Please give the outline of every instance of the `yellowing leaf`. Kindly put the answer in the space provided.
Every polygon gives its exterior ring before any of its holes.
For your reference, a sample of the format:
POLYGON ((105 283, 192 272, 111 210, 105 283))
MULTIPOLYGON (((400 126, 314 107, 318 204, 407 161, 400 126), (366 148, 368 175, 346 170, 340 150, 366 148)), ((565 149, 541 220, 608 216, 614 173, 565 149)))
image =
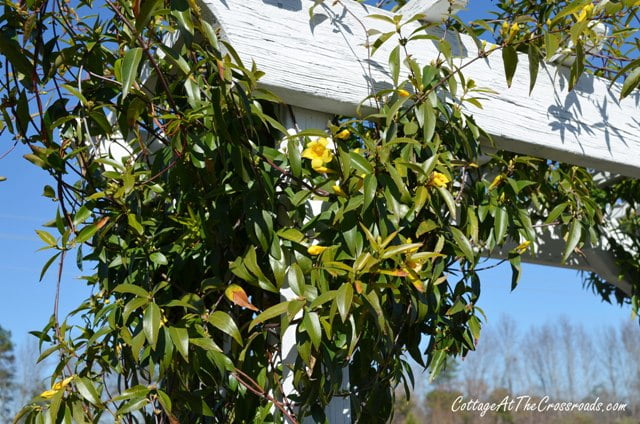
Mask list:
POLYGON ((239 306, 255 311, 260 311, 255 305, 251 304, 246 293, 243 288, 236 284, 232 284, 225 289, 225 296, 233 303, 239 306))

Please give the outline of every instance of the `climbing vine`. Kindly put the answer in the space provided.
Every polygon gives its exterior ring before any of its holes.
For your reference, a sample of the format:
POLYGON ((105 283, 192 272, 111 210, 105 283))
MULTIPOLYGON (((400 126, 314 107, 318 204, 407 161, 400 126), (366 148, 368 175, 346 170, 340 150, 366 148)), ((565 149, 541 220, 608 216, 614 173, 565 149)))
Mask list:
MULTIPOLYGON (((32 149, 25 158, 52 176, 43 194, 58 203, 57 215, 37 234, 52 253, 42 272, 76 261, 94 294, 70 314, 81 326, 55 313, 39 335, 43 358, 57 354, 58 363, 51 377, 51 388, 32 400, 15 419, 21 422, 242 422, 299 422, 306 415, 325 422, 324 409, 333 397, 349 397, 355 422, 385 422, 392 414, 394 387, 414 385, 410 358, 437 375, 451 356, 464 356, 474 349, 484 320, 480 292, 484 257, 498 255, 511 264, 513 289, 518 284, 522 254, 535 254, 540 234, 553 229, 566 239, 563 262, 601 237, 608 208, 622 199, 629 205, 620 231, 633 237, 635 250, 615 244, 623 271, 637 276, 637 180, 623 180, 607 193, 597 186, 589 169, 501 151, 487 156, 479 141, 491 138, 475 122, 465 105, 481 106, 487 88, 466 77, 445 38, 433 37, 441 54, 430 63, 419 63, 403 48, 435 26, 468 33, 482 46, 477 60, 491 54, 502 54, 508 79, 515 73, 518 52, 529 53, 533 86, 540 61, 558 54, 577 56, 572 66, 572 85, 585 71, 624 81, 625 96, 639 84, 634 60, 617 60, 633 31, 626 17, 637 13, 638 2, 501 2, 499 16, 467 25, 454 17, 443 24, 421 24, 416 17, 386 14, 377 16, 389 26, 388 32, 370 33, 372 58, 389 63, 392 87, 373 94, 379 107, 373 114, 355 117, 336 116, 323 127, 290 133, 284 126, 280 99, 260 86, 261 71, 254 63, 244 63, 193 1, 45 1, 4 2, 0 36, 0 52, 4 55, 2 83, 2 130, 32 149), (590 24, 596 17, 616 26, 605 58, 590 56, 584 43, 598 36, 590 24), (288 365, 281 356, 281 337, 287 328, 295 328, 297 359, 288 365), (283 395, 283 368, 291 368, 295 395, 283 395), (388 58, 377 58, 375 50, 384 43, 398 43, 388 58), (477 37, 491 34, 496 44, 483 44, 477 37), (288 287, 296 296, 282 300, 282 287, 288 287), (349 384, 344 389, 342 369, 349 369, 349 384), (320 200, 323 207, 314 211, 308 202, 320 200)), ((592 275, 592 284, 604 296, 613 292, 622 303, 630 298, 592 275)), ((349 1, 315 5, 348 9, 349 1)))

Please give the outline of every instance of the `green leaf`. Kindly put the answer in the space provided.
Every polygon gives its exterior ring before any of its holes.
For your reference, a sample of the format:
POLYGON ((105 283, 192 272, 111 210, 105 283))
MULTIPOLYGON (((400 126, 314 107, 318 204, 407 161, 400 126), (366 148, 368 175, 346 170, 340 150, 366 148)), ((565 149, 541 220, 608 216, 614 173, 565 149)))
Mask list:
POLYGON ((74 383, 79 392, 82 397, 90 402, 95 405, 101 405, 100 397, 92 381, 88 379, 83 377, 74 379, 74 383))
POLYGON ((480 329, 481 329, 479 320, 476 316, 472 316, 468 321, 468 325, 474 339, 478 340, 480 337, 480 329))
POLYGON ((288 285, 293 291, 297 296, 304 296, 305 279, 304 275, 300 267, 297 263, 292 263, 289 268, 286 275, 286 281, 288 285))
POLYGON ((518 61, 518 55, 514 47, 510 45, 506 45, 502 50, 502 54, 504 65, 506 80, 508 87, 510 87, 512 83, 512 80, 516 70, 518 61))
POLYGON ((62 252, 57 252, 57 253, 47 260, 41 271, 39 281, 42 281, 46 273, 55 260, 59 257, 62 252))
POLYGON ((43 230, 35 230, 40 239, 44 242, 49 246, 51 247, 55 247, 57 246, 57 242, 55 237, 48 232, 43 230))
POLYGON ((73 219, 73 223, 75 227, 76 226, 85 222, 91 215, 91 210, 85 206, 82 206, 76 213, 73 219))
POLYGON ((624 81, 620 97, 621 99, 627 97, 634 89, 640 85, 640 66, 631 72, 624 81))
POLYGON ((521 274, 521 255, 515 255, 509 259, 511 266, 512 272, 512 276, 511 289, 512 291, 516 288, 520 278, 521 274))
POLYGON ((574 219, 571 224, 568 235, 567 242, 562 258, 562 263, 564 264, 568 258, 573 252, 575 248, 578 244, 581 238, 582 234, 582 226, 579 220, 574 219))
POLYGON ((495 241, 497 245, 501 244, 506 234, 508 228, 509 220, 509 216, 507 211, 505 207, 501 206, 496 208, 496 212, 494 225, 495 237, 495 241))
POLYGON ((97 232, 98 228, 97 224, 94 224, 96 223, 83 227, 76 237, 75 241, 78 245, 85 242, 90 238, 97 232))
POLYGON ((137 32, 140 33, 162 6, 163 2, 162 0, 146 0, 141 2, 140 12, 136 18, 135 27, 137 32))
POLYGON ((362 208, 363 212, 367 210, 375 198, 377 190, 377 180, 374 174, 370 174, 365 176, 364 183, 364 199, 362 208))
POLYGON ((305 314, 302 325, 303 324, 310 338, 313 345, 316 349, 319 349, 322 337, 322 331, 320 322, 318 314, 315 312, 309 312, 305 314))
POLYGON ((443 199, 444 200, 451 215, 451 219, 455 220, 456 218, 456 206, 455 201, 453 197, 449 191, 444 187, 437 187, 437 189, 443 199))
POLYGON ((188 362, 189 358, 188 354, 189 346, 189 338, 187 329, 179 327, 169 327, 168 330, 171 338, 174 344, 178 351, 184 359, 188 362))
POLYGON ((347 283, 342 283, 342 286, 338 290, 335 301, 341 318, 342 322, 346 322, 350 310, 353 297, 353 289, 351 283, 347 283))
MULTIPOLYGON (((421 107, 422 116, 424 128, 423 129, 423 139, 425 143, 429 143, 432 139, 435 131, 437 120, 436 114, 433 108, 429 102, 425 102, 421 107)), ((417 112, 420 113, 420 111, 417 112)))
POLYGON ((166 257, 163 253, 159 252, 153 252, 149 257, 149 258, 154 264, 159 265, 167 265, 168 261, 166 257))
POLYGON ((128 223, 130 227, 134 229, 140 236, 144 233, 144 229, 137 219, 135 214, 130 214, 127 215, 127 217, 128 223))
POLYGON ((282 302, 271 307, 270 307, 257 316, 254 320, 251 321, 249 328, 250 330, 257 325, 263 322, 286 313, 288 309, 289 305, 292 301, 285 301, 287 302, 282 302))
POLYGON ((158 396, 158 399, 161 405, 166 412, 170 413, 172 409, 172 403, 170 398, 167 393, 163 391, 158 389, 156 392, 158 396))
POLYGON ((431 362, 430 367, 429 381, 432 382, 436 379, 445 363, 447 355, 447 351, 443 350, 438 350, 433 353, 431 362))
POLYGON ((143 49, 139 47, 129 49, 125 54, 122 63, 121 77, 122 89, 122 100, 124 100, 137 76, 139 63, 142 57, 143 49))
POLYGON ((388 60, 392 78, 395 86, 397 86, 399 77, 400 69, 400 46, 396 46, 391 52, 388 60))
POLYGON ((534 44, 529 44, 528 50, 529 68, 530 79, 529 94, 533 91, 537 78, 539 69, 539 55, 537 49, 534 44))
POLYGON ((146 298, 146 299, 151 298, 151 294, 146 290, 138 285, 124 283, 115 287, 112 291, 119 293, 128 293, 133 294, 139 297, 146 298))
POLYGON ((215 327, 232 337, 239 345, 243 346, 243 341, 240 333, 238 328, 236 324, 230 315, 224 312, 220 311, 215 311, 209 315, 208 322, 215 327))
POLYGON ((150 345, 155 349, 158 338, 159 331, 161 323, 161 313, 160 309, 156 303, 150 303, 147 307, 144 312, 143 321, 143 328, 145 336, 150 345))
POLYGON ((474 258, 474 254, 472 246, 470 242, 467 238, 462 231, 455 227, 449 227, 456 243, 456 246, 461 250, 463 254, 469 262, 473 262, 474 258))
POLYGON ((569 204, 568 202, 564 202, 554 207, 549 214, 545 221, 545 225, 553 222, 562 214, 569 204))
POLYGON ((545 59, 548 61, 552 58, 558 49, 560 44, 561 39, 559 34, 554 33, 550 32, 545 32, 544 39, 545 45, 546 55, 545 59))
POLYGON ((32 62, 28 59, 29 56, 26 51, 22 49, 18 43, 8 37, 5 31, 0 31, 0 54, 7 58, 8 62, 19 72, 30 78, 34 72, 33 66, 32 62))
POLYGON ((445 315, 449 315, 447 316, 453 315, 464 310, 466 306, 466 305, 459 297, 452 306, 446 311, 445 315))

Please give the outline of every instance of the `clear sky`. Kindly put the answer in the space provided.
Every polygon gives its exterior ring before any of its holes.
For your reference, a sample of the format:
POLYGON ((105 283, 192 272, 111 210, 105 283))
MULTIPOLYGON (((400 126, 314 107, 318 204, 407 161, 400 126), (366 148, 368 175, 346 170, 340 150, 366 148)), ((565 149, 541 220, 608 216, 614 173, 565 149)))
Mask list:
MULTIPOLYGON (((22 158, 26 150, 23 146, 19 146, 0 162, 0 176, 7 177, 8 181, 0 182, 0 325, 12 332, 14 342, 20 344, 25 341, 28 331, 41 329, 47 322, 53 310, 57 270, 53 265, 43 282, 38 282, 40 271, 47 258, 51 255, 50 251, 36 252, 43 244, 36 235, 34 230, 55 216, 55 203, 41 195, 44 184, 51 183, 45 173, 22 158)), ((497 321, 503 313, 513 316, 522 329, 564 316, 581 323, 588 329, 597 329, 604 325, 617 324, 622 320, 631 319, 630 308, 606 304, 590 292, 582 289, 581 280, 576 271, 523 264, 523 274, 519 287, 512 293, 510 289, 511 272, 508 263, 494 269, 482 272, 482 295, 478 305, 484 309, 491 321, 497 321)), ((74 257, 69 257, 61 287, 61 316, 65 315, 90 294, 85 282, 75 279, 81 273, 76 269, 74 257)), ((474 2, 480 7, 460 14, 465 19, 476 18, 491 7, 491 2, 474 2)), ((4 134, 0 139, 0 156, 8 149, 13 142, 4 134)))

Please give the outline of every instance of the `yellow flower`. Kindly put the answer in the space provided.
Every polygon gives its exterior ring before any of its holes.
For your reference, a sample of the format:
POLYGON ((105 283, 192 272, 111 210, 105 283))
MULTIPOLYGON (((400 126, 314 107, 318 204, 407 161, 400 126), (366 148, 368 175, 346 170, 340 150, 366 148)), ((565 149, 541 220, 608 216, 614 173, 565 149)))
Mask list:
POLYGON ((348 139, 350 137, 351 133, 348 129, 343 129, 343 130, 339 132, 336 134, 336 138, 344 140, 348 139))
POLYGON ((445 174, 435 171, 432 174, 429 184, 430 185, 437 187, 445 187, 450 181, 450 180, 445 174))
POLYGON ((513 38, 519 31, 520 28, 518 23, 513 23, 510 28, 509 33, 509 38, 513 38))
POLYGON ((336 194, 340 196, 347 197, 346 193, 345 193, 339 185, 333 185, 332 188, 336 194))
POLYGON ((508 22, 506 21, 504 21, 501 26, 501 31, 503 35, 504 38, 507 38, 507 34, 508 36, 510 26, 508 22))
POLYGON ((317 245, 313 245, 308 247, 307 252, 311 255, 319 255, 327 249, 328 247, 317 245))
POLYGON ((499 186, 506 178, 503 174, 496 176, 492 182, 489 187, 489 190, 492 190, 499 186))
POLYGON ((398 89, 397 92, 400 97, 406 97, 410 96, 410 93, 406 90, 402 89, 398 89))
POLYGON ((522 254, 530 245, 531 243, 532 242, 527 240, 518 245, 515 249, 517 253, 522 254))
POLYGON ((58 392, 58 390, 46 390, 40 394, 40 398, 41 397, 45 399, 49 399, 56 395, 58 392))
POLYGON ((329 162, 333 159, 333 155, 331 151, 327 148, 328 142, 327 138, 319 138, 318 140, 308 143, 305 150, 304 149, 302 153, 302 157, 306 158, 311 160, 312 169, 317 170, 323 167, 324 164, 329 162))
POLYGON ((60 382, 55 383, 52 389, 57 390, 63 389, 64 388, 73 380, 74 376, 70 376, 72 377, 69 377, 60 382))
POLYGON ((314 171, 318 172, 319 173, 329 173, 333 172, 332 170, 324 166, 320 166, 318 167, 313 167, 314 171))
POLYGON ((594 5, 592 4, 587 4, 581 11, 578 16, 577 19, 577 23, 583 22, 592 16, 594 9, 594 5))
POLYGON ((41 397, 45 399, 49 399, 56 395, 59 391, 64 389, 73 379, 76 376, 72 376, 60 381, 59 381, 55 383, 54 384, 50 390, 47 390, 41 393, 40 396, 41 397))

